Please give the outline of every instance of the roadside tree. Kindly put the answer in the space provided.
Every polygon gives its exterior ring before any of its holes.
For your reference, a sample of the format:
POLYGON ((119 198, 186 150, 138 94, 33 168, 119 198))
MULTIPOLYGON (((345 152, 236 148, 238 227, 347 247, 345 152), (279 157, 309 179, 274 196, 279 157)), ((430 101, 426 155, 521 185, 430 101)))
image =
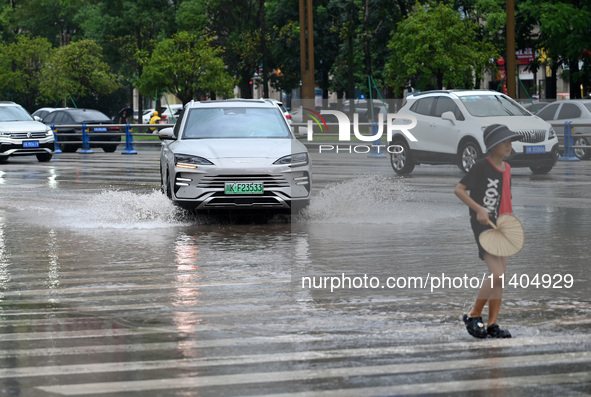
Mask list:
POLYGON ((140 91, 145 95, 153 95, 157 92, 168 92, 177 96, 184 104, 195 98, 199 99, 213 94, 227 97, 231 96, 234 85, 232 77, 228 74, 221 56, 221 48, 212 46, 212 39, 188 32, 179 32, 170 39, 162 40, 155 48, 139 80, 140 91))
POLYGON ((390 84, 400 90, 409 85, 422 90, 433 88, 441 89, 445 86, 449 88, 474 88, 474 73, 491 66, 491 59, 498 58, 497 50, 489 43, 475 40, 478 25, 469 20, 463 20, 458 12, 446 4, 430 3, 424 6, 417 4, 416 11, 400 24, 388 45, 391 55, 385 67, 385 74, 390 84))
MULTIPOLYGON (((551 68, 553 75, 551 82, 555 82, 557 73, 560 66, 564 66, 564 76, 570 80, 570 99, 581 98, 581 85, 585 86, 584 91, 588 93, 591 87, 591 6, 587 0, 570 0, 558 2, 552 2, 544 0, 526 0, 519 8, 521 12, 533 19, 532 24, 539 25, 539 35, 536 39, 536 48, 541 56, 538 61, 551 68), (582 60, 583 67, 578 66, 582 60)), ((547 87, 550 94, 556 97, 555 87, 547 87)))
POLYGON ((42 80, 40 86, 41 93, 48 99, 53 100, 65 99, 69 96, 76 97, 108 95, 118 89, 120 85, 117 75, 110 72, 110 66, 103 60, 101 47, 95 42, 91 40, 82 40, 53 50, 46 66, 42 72, 42 80))
POLYGON ((51 45, 46 39, 39 37, 32 37, 25 35, 17 35, 16 41, 8 44, 0 43, 0 90, 3 100, 11 100, 20 104, 30 111, 33 111, 35 107, 40 101, 41 94, 40 87, 42 79, 42 70, 50 56, 51 45))

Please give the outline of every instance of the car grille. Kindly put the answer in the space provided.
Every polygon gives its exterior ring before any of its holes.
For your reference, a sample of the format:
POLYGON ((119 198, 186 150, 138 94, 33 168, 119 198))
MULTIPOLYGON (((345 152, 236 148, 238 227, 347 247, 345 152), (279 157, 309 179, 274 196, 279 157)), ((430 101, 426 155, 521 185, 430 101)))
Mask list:
POLYGON ((520 141, 526 143, 536 143, 543 142, 545 139, 546 135, 546 131, 544 130, 518 130, 517 133, 521 135, 521 137, 520 141))
POLYGON ((249 207, 288 207, 284 200, 274 195, 265 195, 254 197, 227 197, 215 195, 207 200, 203 207, 205 208, 212 207, 240 207, 244 206, 249 207))
POLYGON ((223 189, 226 182, 263 182, 265 189, 270 188, 275 188, 290 187, 290 185, 283 175, 257 174, 251 174, 247 175, 241 174, 239 175, 221 175, 209 176, 207 175, 203 176, 200 182, 197 186, 199 188, 221 188, 223 189))
POLYGON ((41 138, 45 138, 47 133, 43 132, 12 132, 10 136, 11 138, 16 139, 24 139, 41 138))

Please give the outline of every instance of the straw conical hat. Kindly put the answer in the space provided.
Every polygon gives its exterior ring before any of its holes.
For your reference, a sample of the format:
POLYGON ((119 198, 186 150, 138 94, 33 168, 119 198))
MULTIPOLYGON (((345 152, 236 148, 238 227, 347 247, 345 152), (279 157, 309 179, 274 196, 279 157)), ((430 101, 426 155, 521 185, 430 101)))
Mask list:
POLYGON ((510 214, 503 214, 498 217, 496 226, 490 220, 489 222, 493 228, 482 232, 479 237, 480 243, 486 252, 498 256, 510 256, 516 254, 523 248, 524 242, 524 232, 521 222, 514 216, 510 214))

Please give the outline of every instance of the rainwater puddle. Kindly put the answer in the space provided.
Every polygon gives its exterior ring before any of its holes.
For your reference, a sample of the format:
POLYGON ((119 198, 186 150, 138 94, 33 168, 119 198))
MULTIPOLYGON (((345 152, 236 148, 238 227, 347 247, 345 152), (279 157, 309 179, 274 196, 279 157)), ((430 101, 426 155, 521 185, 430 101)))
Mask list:
MULTIPOLYGON (((36 188, 36 195, 25 200, 14 201, 9 208, 22 220, 41 226, 54 227, 62 227, 79 230, 114 229, 157 229, 175 226, 191 226, 216 223, 216 219, 203 215, 193 215, 175 206, 167 197, 157 190, 146 192, 111 190, 103 190, 97 193, 82 191, 50 191, 46 194, 36 188)), ((328 224, 377 225, 422 224, 465 215, 465 211, 460 206, 442 206, 438 203, 428 202, 415 192, 403 181, 376 175, 368 175, 342 182, 328 185, 312 198, 310 206, 296 220, 305 224, 328 224)), ((228 219, 224 218, 221 222, 228 223, 228 219)))

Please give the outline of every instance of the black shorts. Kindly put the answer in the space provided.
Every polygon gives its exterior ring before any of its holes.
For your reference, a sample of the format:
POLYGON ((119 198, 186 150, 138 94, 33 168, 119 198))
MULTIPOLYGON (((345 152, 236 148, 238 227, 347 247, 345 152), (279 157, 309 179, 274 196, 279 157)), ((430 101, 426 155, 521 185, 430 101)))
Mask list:
POLYGON ((480 260, 484 260, 483 256, 486 251, 484 249, 481 245, 479 239, 480 234, 484 231, 488 230, 493 228, 488 224, 484 225, 477 221, 476 217, 471 217, 470 221, 473 232, 475 237, 476 243, 478 247, 478 253, 480 260))

